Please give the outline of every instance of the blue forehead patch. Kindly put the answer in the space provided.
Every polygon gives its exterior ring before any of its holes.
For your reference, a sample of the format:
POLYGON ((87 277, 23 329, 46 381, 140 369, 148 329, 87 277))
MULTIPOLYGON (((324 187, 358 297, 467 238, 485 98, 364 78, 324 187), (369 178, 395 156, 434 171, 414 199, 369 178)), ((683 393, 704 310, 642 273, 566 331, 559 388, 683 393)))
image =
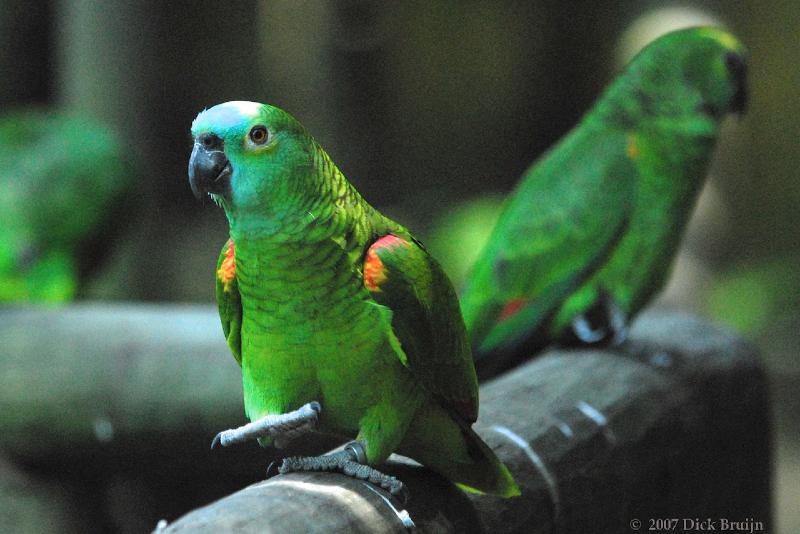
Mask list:
POLYGON ((219 132, 247 124, 253 119, 262 115, 263 105, 255 102, 243 101, 232 101, 217 105, 198 114, 192 124, 191 132, 195 136, 198 132, 211 130, 219 132))

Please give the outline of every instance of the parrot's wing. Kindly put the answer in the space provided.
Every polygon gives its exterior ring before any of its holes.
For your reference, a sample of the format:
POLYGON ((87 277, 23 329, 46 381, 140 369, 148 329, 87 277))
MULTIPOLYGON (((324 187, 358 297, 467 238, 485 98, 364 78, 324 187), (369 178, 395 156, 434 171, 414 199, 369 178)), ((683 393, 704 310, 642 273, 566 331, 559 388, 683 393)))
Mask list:
MULTIPOLYGON (((474 303, 475 296, 464 294, 464 306, 483 307, 470 331, 474 343, 481 353, 500 345, 514 345, 530 336, 564 299, 598 270, 620 240, 630 219, 637 169, 629 154, 628 137, 621 133, 569 139, 530 171, 509 201, 475 270, 475 275, 485 278, 476 290, 489 302, 474 303)), ((472 289, 468 281, 467 292, 472 289)))
POLYGON ((235 248, 233 240, 229 239, 223 247, 218 260, 216 276, 216 298, 224 335, 235 359, 241 366, 241 340, 242 308, 236 275, 234 258, 235 248))
POLYGON ((416 240, 409 236, 401 237, 389 234, 379 239, 368 248, 364 263, 364 283, 375 301, 392 310, 392 328, 401 345, 406 358, 405 363, 425 388, 469 422, 476 421, 478 409, 478 386, 465 329, 454 290, 451 283, 438 264, 416 240))

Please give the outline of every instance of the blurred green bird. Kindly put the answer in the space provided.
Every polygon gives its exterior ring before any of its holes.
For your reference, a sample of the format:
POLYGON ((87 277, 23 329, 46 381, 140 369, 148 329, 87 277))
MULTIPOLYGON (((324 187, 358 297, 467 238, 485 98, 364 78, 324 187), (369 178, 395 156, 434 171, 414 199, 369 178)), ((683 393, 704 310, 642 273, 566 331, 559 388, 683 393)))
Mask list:
POLYGON ((706 174, 723 118, 730 112, 743 113, 746 101, 746 49, 733 35, 717 28, 703 27, 672 32, 654 41, 633 58, 579 124, 527 171, 507 202, 497 224, 465 284, 460 303, 481 377, 508 367, 553 342, 622 343, 628 322, 663 287, 685 226, 706 174))
POLYGON ((85 116, 40 110, 19 110, 0 117, 0 213, 0 302, 63 302, 74 298, 79 285, 82 246, 105 230, 111 210, 123 196, 130 183, 130 177, 120 144, 108 128, 85 116))

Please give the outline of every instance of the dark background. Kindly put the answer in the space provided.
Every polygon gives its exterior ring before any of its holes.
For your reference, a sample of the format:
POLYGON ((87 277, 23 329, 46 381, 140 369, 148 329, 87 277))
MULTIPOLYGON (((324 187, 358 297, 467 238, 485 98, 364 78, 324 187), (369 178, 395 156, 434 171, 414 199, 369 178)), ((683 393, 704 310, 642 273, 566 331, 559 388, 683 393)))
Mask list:
POLYGON ((751 101, 746 118, 726 122, 711 172, 661 304, 692 310, 733 327, 761 346, 771 375, 777 428, 775 477, 777 517, 782 533, 800 530, 800 446, 798 442, 800 322, 800 233, 797 222, 800 188, 798 153, 800 97, 800 4, 791 1, 695 2, 666 3, 641 1, 433 2, 305 1, 237 2, 232 9, 219 2, 135 0, 116 2, 11 0, 0 3, 0 109, 36 105, 84 111, 104 120, 119 133, 137 165, 137 192, 122 235, 106 246, 104 269, 83 286, 81 298, 212 302, 214 263, 227 231, 222 211, 193 199, 186 179, 190 122, 200 110, 226 100, 256 100, 284 107, 306 125, 368 201, 419 233, 458 282, 497 209, 498 202, 532 161, 577 122, 607 82, 634 51, 660 33, 676 26, 716 21, 728 27, 751 48, 751 101))

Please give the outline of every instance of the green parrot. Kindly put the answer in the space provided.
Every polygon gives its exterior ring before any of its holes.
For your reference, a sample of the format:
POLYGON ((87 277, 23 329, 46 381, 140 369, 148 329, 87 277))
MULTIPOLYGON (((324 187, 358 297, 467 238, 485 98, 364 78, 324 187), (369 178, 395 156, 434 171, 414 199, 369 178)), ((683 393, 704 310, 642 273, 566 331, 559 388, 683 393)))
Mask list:
POLYGON ((0 212, 3 222, 0 226, 0 302, 61 302, 73 299, 78 288, 80 268, 93 259, 81 248, 106 229, 110 208, 123 197, 131 182, 123 156, 122 145, 106 127, 84 116, 43 110, 19 110, 0 117, 0 203, 0 212))
POLYGON ((582 121, 526 172, 510 196, 488 241, 468 277, 461 295, 462 311, 475 356, 479 376, 489 376, 553 342, 605 343, 618 344, 625 339, 627 323, 663 286, 695 200, 703 182, 722 120, 729 112, 743 113, 746 101, 746 50, 733 35, 717 28, 700 27, 668 33, 645 47, 610 85, 582 121))
POLYGON ((375 210, 358 193, 301 124, 284 111, 270 105, 240 101, 221 104, 200 113, 191 125, 194 145, 189 164, 190 185, 198 197, 206 193, 226 211, 231 239, 223 246, 217 266, 216 293, 223 330, 231 350, 242 370, 245 413, 252 423, 219 433, 211 447, 258 437, 260 444, 281 446, 297 434, 314 429, 354 440, 340 453, 318 457, 285 459, 279 471, 334 469, 375 482, 395 493, 403 492, 402 483, 373 469, 395 451, 413 458, 468 490, 505 496, 520 494, 507 468, 471 428, 478 415, 478 386, 471 354, 454 289, 440 267, 408 230, 375 210))

